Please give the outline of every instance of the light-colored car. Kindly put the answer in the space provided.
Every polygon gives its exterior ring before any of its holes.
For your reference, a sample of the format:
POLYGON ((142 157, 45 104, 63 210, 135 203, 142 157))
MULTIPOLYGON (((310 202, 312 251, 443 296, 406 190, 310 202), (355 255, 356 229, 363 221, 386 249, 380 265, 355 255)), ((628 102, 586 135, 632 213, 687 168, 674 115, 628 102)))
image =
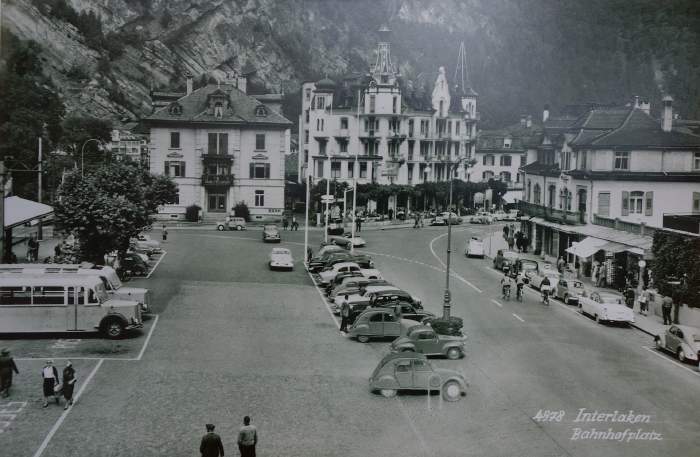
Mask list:
POLYGON ((436 216, 431 220, 430 225, 433 226, 442 226, 447 225, 447 223, 445 219, 444 219, 440 216, 436 216))
POLYGON ((136 252, 145 254, 149 256, 163 251, 159 242, 150 238, 150 236, 142 233, 139 233, 138 235, 130 240, 130 246, 132 250, 136 252))
POLYGON ((273 248, 270 254, 268 265, 271 270, 278 269, 287 269, 292 270, 294 267, 294 261, 291 253, 289 249, 285 248, 273 248))
POLYGON ((455 225, 461 224, 464 220, 458 215, 454 212, 442 212, 439 216, 448 223, 455 225))
POLYGON ((349 337, 355 338, 360 342, 365 343, 373 338, 398 337, 405 334, 410 327, 415 326, 416 322, 411 320, 404 320, 399 317, 392 308, 387 308, 380 307, 376 308, 369 308, 360 314, 349 329, 347 333, 349 337))
POLYGON ((497 254, 494 258, 493 263, 494 268, 498 270, 503 270, 506 266, 510 271, 514 270, 517 261, 519 257, 519 253, 512 251, 507 251, 499 250, 497 254))
POLYGON ((314 258, 319 258, 328 252, 336 251, 340 252, 341 251, 345 251, 345 249, 340 246, 332 244, 328 244, 321 247, 314 258))
POLYGON ((600 292, 596 291, 591 293, 588 297, 579 297, 579 312, 590 316, 600 323, 605 322, 613 322, 632 323, 635 321, 633 311, 624 304, 624 297, 620 294, 609 292, 600 292))
POLYGON ((554 269, 543 267, 536 271, 532 270, 528 270, 525 275, 529 275, 528 277, 529 281, 528 282, 530 286, 536 289, 541 289, 541 284, 545 277, 549 277, 550 287, 550 291, 552 291, 558 282, 561 276, 559 272, 554 269))
POLYGON ((475 237, 471 237, 467 242, 465 248, 465 255, 468 257, 477 257, 484 258, 485 254, 484 249, 484 245, 483 241, 475 237))
POLYGON ((357 233, 353 239, 352 233, 348 232, 343 235, 346 239, 350 240, 351 243, 353 247, 362 247, 366 246, 366 241, 361 237, 357 236, 357 233))
POLYGON ((579 299, 582 296, 586 296, 587 292, 582 282, 578 280, 567 278, 560 278, 555 287, 554 288, 554 296, 569 305, 578 305, 579 299))
POLYGON ((666 350, 676 355, 679 361, 683 363, 687 362, 697 364, 700 358, 700 329, 684 325, 671 325, 662 335, 655 335, 656 347, 661 350, 666 350))
POLYGON ((427 359, 425 355, 412 352, 400 352, 386 355, 379 363, 369 379, 369 388, 371 392, 380 392, 383 397, 390 398, 395 396, 399 390, 411 390, 440 391, 446 401, 458 401, 462 396, 466 396, 467 383, 463 375, 453 370, 434 368, 427 359))
POLYGON ((281 238, 279 230, 276 225, 264 225, 263 230, 262 238, 263 242, 281 242, 281 238))
POLYGON ((492 215, 494 221, 504 221, 508 219, 508 214, 505 212, 501 210, 497 211, 495 211, 492 215))
POLYGON ((244 218, 240 217, 228 217, 226 220, 217 222, 216 225, 218 231, 231 230, 238 230, 236 231, 246 230, 246 222, 244 218))
POLYGON ((471 216, 469 220, 470 223, 481 224, 491 224, 495 221, 491 213, 485 212, 481 211, 483 212, 479 212, 476 214, 471 216))
POLYGON ((464 346, 466 340, 466 336, 459 336, 443 335, 436 333, 432 327, 424 325, 418 325, 409 329, 406 335, 398 338, 391 343, 390 350, 393 352, 399 352, 408 351, 420 353, 426 355, 441 355, 453 360, 463 357, 465 353, 464 346))
POLYGON ((375 269, 364 269, 354 262, 342 262, 333 265, 332 267, 319 273, 320 283, 325 286, 332 282, 337 274, 343 272, 349 272, 358 271, 364 276, 370 279, 383 279, 379 271, 375 269))

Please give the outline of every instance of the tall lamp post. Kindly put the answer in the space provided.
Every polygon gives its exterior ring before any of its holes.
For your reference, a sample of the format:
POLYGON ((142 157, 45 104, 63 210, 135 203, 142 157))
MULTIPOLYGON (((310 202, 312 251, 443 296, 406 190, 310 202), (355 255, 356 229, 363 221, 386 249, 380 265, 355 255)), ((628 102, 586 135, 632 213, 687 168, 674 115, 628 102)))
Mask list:
POLYGON ((84 142, 81 148, 81 178, 84 177, 84 149, 87 144, 92 141, 95 141, 102 145, 104 145, 104 141, 96 138, 90 138, 84 142))

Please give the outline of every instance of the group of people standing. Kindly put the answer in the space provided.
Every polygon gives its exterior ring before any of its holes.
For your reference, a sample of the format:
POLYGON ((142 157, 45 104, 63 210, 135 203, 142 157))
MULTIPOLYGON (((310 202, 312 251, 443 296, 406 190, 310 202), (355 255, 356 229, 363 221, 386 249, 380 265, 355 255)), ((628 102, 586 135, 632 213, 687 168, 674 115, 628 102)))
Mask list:
POLYGON ((296 219, 296 216, 292 216, 291 220, 291 222, 289 218, 285 217, 283 219, 283 229, 286 230, 289 228, 290 230, 297 231, 299 227, 299 225, 296 219))
POLYGON ((506 224, 503 228, 503 237, 506 241, 511 252, 515 247, 517 250, 517 252, 526 252, 529 240, 525 234, 516 228, 515 224, 506 224))
MULTIPOLYGON (((239 430, 237 441, 241 457, 255 457, 256 453, 256 447, 258 440, 258 435, 256 427, 251 424, 251 420, 249 416, 245 416, 243 420, 244 424, 239 430)), ((206 433, 201 440, 200 449, 200 453, 202 457, 223 457, 225 452, 221 438, 215 431, 215 425, 211 424, 206 424, 206 433)))
POLYGON ((59 378, 58 369, 53 365, 53 360, 49 359, 43 368, 41 373, 43 382, 44 408, 48 407, 50 399, 53 398, 58 406, 60 402, 61 393, 65 400, 65 404, 64 409, 68 409, 68 407, 73 405, 73 397, 76 380, 76 373, 70 360, 66 361, 66 364, 62 372, 62 378, 59 378))

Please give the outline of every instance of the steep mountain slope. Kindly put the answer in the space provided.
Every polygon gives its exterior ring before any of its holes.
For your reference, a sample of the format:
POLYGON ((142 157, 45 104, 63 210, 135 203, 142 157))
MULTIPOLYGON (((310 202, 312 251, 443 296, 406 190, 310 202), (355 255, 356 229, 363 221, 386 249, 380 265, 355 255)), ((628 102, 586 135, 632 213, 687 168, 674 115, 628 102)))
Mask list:
MULTIPOLYGON (((136 117, 149 111, 149 89, 183 85, 185 70, 200 78, 223 64, 240 69, 250 65, 256 69, 254 87, 265 83, 270 89, 294 93, 302 80, 354 71, 366 71, 373 61, 378 29, 383 22, 393 29, 392 58, 415 91, 430 91, 439 65, 446 66, 448 77, 453 73, 460 41, 466 42, 471 83, 480 96, 483 127, 511 122, 522 112, 537 114, 545 102, 555 106, 582 101, 613 102, 625 101, 637 94, 651 99, 655 107, 665 91, 676 98, 676 106, 685 117, 698 117, 700 93, 699 2, 688 0, 661 2, 653 0, 425 0, 286 0, 7 0, 3 8, 3 27, 19 38, 36 40, 43 46, 45 69, 63 94, 69 112, 81 112, 115 119, 136 117), (65 12, 65 4, 75 12, 94 12, 102 20, 99 32, 65 12)), ((287 105, 294 105, 294 99, 288 96, 287 105)))

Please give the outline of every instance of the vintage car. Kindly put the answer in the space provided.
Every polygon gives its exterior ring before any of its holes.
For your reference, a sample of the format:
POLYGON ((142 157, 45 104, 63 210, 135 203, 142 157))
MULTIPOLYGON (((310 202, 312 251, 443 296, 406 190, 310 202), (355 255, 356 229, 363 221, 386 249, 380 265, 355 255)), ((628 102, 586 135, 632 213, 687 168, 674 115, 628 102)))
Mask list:
POLYGON ((345 272, 358 271, 362 273, 362 275, 370 279, 381 279, 382 277, 379 271, 375 269, 364 269, 354 262, 341 262, 335 264, 327 269, 320 272, 319 275, 320 283, 324 286, 326 286, 332 282, 337 274, 341 272, 345 272))
POLYGON ((343 236, 339 236, 335 235, 334 236, 330 236, 328 237, 328 241, 333 244, 343 247, 345 249, 350 249, 350 248, 352 244, 351 240, 343 236))
POLYGON ((263 230, 262 238, 263 242, 281 242, 281 238, 279 230, 276 225, 264 225, 263 230))
POLYGON ((575 279, 565 278, 560 278, 555 287, 553 296, 561 300, 566 304, 571 305, 578 305, 580 297, 587 295, 586 289, 581 281, 575 279))
POLYGON ((508 214, 501 210, 499 210, 492 213, 493 220, 496 221, 504 221, 508 218, 508 214))
POLYGON ((536 271, 530 270, 525 273, 529 278, 529 285, 534 288, 539 290, 544 279, 546 276, 549 280, 550 284, 550 290, 553 290, 555 286, 558 282, 560 278, 561 274, 556 270, 552 268, 547 268, 547 265, 544 265, 544 267, 539 269, 536 271))
POLYGON ((368 279, 363 276, 358 277, 347 277, 335 285, 328 294, 329 300, 334 300, 337 295, 348 295, 357 294, 362 287, 366 287, 374 285, 391 285, 389 282, 383 279, 368 279))
POLYGON ((240 217, 228 217, 223 221, 219 221, 215 224, 218 231, 231 230, 241 231, 242 230, 246 230, 246 222, 244 218, 240 217))
POLYGON ((325 244, 321 246, 319 250, 316 254, 311 260, 313 261, 331 252, 342 252, 346 250, 343 247, 328 243, 330 244, 325 244))
POLYGON ((402 292, 399 288, 390 284, 382 284, 378 285, 369 285, 363 288, 364 292, 360 290, 353 294, 348 294, 347 300, 344 295, 336 295, 333 301, 332 307, 339 309, 342 305, 343 301, 347 301, 350 306, 351 314, 356 315, 370 305, 372 294, 379 292, 389 291, 395 293, 402 292), (358 311, 353 311, 354 310, 360 310, 358 311))
POLYGON ((364 343, 368 342, 371 338, 397 337, 406 334, 407 329, 415 325, 415 321, 401 319, 394 309, 390 308, 369 308, 359 315, 348 330, 348 336, 355 338, 360 342, 364 343))
POLYGON ((655 340, 657 349, 669 351, 675 355, 681 363, 687 362, 697 364, 700 358, 700 329, 684 325, 671 325, 663 334, 655 336, 655 340))
POLYGON ((439 216, 448 223, 452 225, 457 225, 462 223, 463 219, 458 215, 454 212, 442 212, 439 216))
POLYGON ((465 255, 468 257, 477 257, 484 258, 485 254, 483 241, 475 237, 471 237, 466 243, 465 250, 465 255))
POLYGON ((466 396, 467 383, 463 375, 453 370, 437 368, 433 368, 425 355, 412 352, 400 352, 398 353, 390 353, 382 358, 369 379, 369 388, 371 392, 378 392, 386 398, 394 397, 399 390, 423 390, 428 392, 440 391, 444 400, 452 402, 459 400, 461 396, 466 396))
POLYGON ((130 239, 130 248, 135 252, 142 253, 148 256, 163 252, 160 243, 150 238, 148 235, 139 233, 136 237, 130 239))
POLYGON ((285 248, 273 248, 271 252, 268 265, 271 270, 278 269, 287 269, 292 270, 294 267, 294 262, 290 250, 285 248))
POLYGON ((516 263, 518 259, 518 253, 513 251, 508 251, 498 250, 496 256, 494 257, 493 264, 494 269, 503 270, 506 266, 510 271, 514 270, 516 263))
POLYGON ((494 222, 494 218, 490 213, 482 211, 474 215, 469 218, 469 223, 480 224, 490 224, 494 222))
POLYGON ((579 311, 594 318, 598 323, 609 322, 620 322, 629 324, 635 322, 633 311, 624 304, 624 297, 620 294, 612 292, 596 292, 591 293, 589 297, 579 297, 579 311))
POLYGON ((511 210, 507 212, 506 212, 504 217, 500 220, 505 221, 517 221, 518 219, 518 215, 519 211, 517 210, 511 210))
POLYGON ((391 343, 390 350, 393 352, 399 352, 408 351, 417 352, 428 356, 435 355, 441 355, 453 360, 458 359, 464 356, 464 345, 466 340, 466 336, 457 336, 443 335, 436 333, 432 327, 424 325, 418 325, 409 329, 406 335, 398 338, 391 343))
MULTIPOLYGON (((407 292, 397 289, 392 286, 386 287, 377 287, 361 296, 357 296, 353 298, 348 297, 348 301, 350 308, 349 322, 352 323, 363 312, 367 309, 372 308, 385 307, 394 309, 395 313, 401 313, 401 318, 421 322, 425 319, 435 317, 434 314, 424 311, 420 299, 414 297, 407 292)), ((336 302, 340 307, 345 298, 342 295, 340 298, 336 297, 336 302)))
POLYGON ((366 246, 366 241, 362 238, 358 236, 357 237, 357 233, 353 239, 352 232, 348 232, 343 235, 345 238, 350 240, 351 244, 355 247, 362 247, 366 246))
POLYGON ((539 265, 537 261, 529 259, 525 259, 519 258, 515 263, 515 268, 510 271, 511 275, 515 277, 522 276, 524 284, 528 284, 531 276, 536 275, 539 270, 539 265))
POLYGON ((120 269, 124 271, 131 271, 131 276, 144 276, 148 275, 150 268, 147 262, 137 253, 130 252, 132 253, 126 253, 120 260, 120 269))
POLYGON ((320 271, 326 267, 336 259, 341 259, 350 260, 350 253, 337 245, 338 250, 328 251, 323 254, 317 257, 312 258, 308 263, 308 267, 309 271, 314 272, 320 271))
POLYGON ((342 219, 333 219, 333 220, 329 222, 327 229, 329 235, 342 235, 344 232, 344 224, 342 219))
POLYGON ((445 219, 444 219, 440 216, 436 216, 430 221, 430 225, 433 226, 443 226, 447 225, 447 223, 445 219))

